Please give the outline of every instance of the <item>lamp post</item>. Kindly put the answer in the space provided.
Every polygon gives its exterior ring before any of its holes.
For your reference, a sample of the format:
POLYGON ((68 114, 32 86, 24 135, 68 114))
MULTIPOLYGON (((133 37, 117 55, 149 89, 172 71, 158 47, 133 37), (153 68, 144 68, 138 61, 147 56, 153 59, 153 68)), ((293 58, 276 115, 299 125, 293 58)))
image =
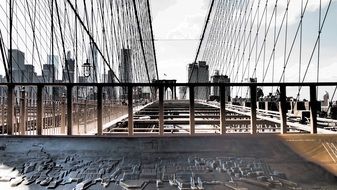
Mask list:
POLYGON ((83 72, 83 76, 85 77, 89 77, 91 74, 91 66, 89 62, 88 63, 88 58, 85 63, 84 62, 82 66, 83 72))
MULTIPOLYGON (((84 62, 82 66, 83 72, 83 76, 87 78, 90 77, 91 73, 91 66, 88 60, 87 58, 85 64, 84 62)), ((88 94, 86 93, 85 98, 84 107, 84 134, 88 133, 87 132, 87 115, 88 117, 87 112, 87 98, 88 94)), ((87 93, 87 88, 89 87, 85 87, 87 93)))

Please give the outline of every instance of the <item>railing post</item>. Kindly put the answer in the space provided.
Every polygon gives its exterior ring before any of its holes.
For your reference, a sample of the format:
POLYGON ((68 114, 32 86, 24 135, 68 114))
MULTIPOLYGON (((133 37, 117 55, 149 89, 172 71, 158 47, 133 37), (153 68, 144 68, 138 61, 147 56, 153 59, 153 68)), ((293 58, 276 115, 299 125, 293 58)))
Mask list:
POLYGON ((189 89, 189 98, 190 104, 189 109, 190 115, 190 119, 189 123, 190 127, 190 134, 193 135, 195 134, 195 110, 194 93, 194 86, 190 86, 189 89))
POLYGON ((316 91, 316 87, 315 85, 311 85, 310 88, 310 118, 310 122, 311 134, 316 134, 317 132, 317 106, 316 91))
POLYGON ((130 86, 128 86, 128 135, 131 136, 133 135, 133 88, 130 84, 130 86))
POLYGON ((64 93, 61 98, 61 134, 65 134, 65 128, 66 118, 65 120, 66 112, 66 97, 64 93))
POLYGON ((8 91, 7 96, 7 134, 9 135, 13 135, 14 133, 13 119, 14 111, 13 102, 14 96, 14 92, 15 86, 11 84, 9 84, 7 90, 8 91))
POLYGON ((72 87, 74 86, 68 85, 67 88, 67 135, 72 135, 72 87))
POLYGON ((98 135, 102 135, 103 133, 102 129, 103 121, 103 110, 102 93, 102 86, 98 86, 97 89, 97 133, 98 135))
POLYGON ((20 135, 24 135, 26 130, 26 94, 25 89, 23 86, 20 92, 21 93, 20 102, 20 131, 19 129, 20 135))
POLYGON ((251 116, 250 120, 251 128, 251 134, 256 134, 257 127, 256 126, 256 118, 257 120, 256 113, 256 107, 257 109, 256 100, 256 92, 257 88, 255 84, 251 84, 250 87, 251 104, 251 116))
POLYGON ((286 134, 287 132, 287 109, 286 91, 286 87, 285 85, 281 85, 280 88, 280 95, 279 110, 281 118, 281 134, 286 134))
POLYGON ((88 102, 87 97, 84 101, 84 117, 83 115, 84 119, 83 117, 84 121, 84 134, 88 133, 87 132, 87 115, 88 117, 87 110, 87 106, 88 102))
POLYGON ((38 85, 37 88, 37 116, 36 127, 37 135, 42 135, 43 116, 43 99, 42 97, 43 87, 42 85, 38 85))
POLYGON ((162 135, 164 134, 164 97, 163 99, 164 93, 164 88, 165 87, 161 86, 159 88, 159 134, 162 135))
POLYGON ((5 108, 4 104, 5 100, 4 102, 4 97, 1 97, 4 95, 1 95, 0 98, 0 105, 2 106, 0 106, 1 120, 0 118, 2 129, 1 127, 1 131, 2 133, 0 134, 5 134, 4 129, 5 131, 5 126, 4 121, 5 119, 4 118, 5 114, 4 113, 5 111, 4 106, 5 108))
POLYGON ((225 134, 226 132, 226 128, 225 124, 226 120, 226 94, 225 89, 226 89, 224 85, 221 85, 220 88, 220 134, 225 134))

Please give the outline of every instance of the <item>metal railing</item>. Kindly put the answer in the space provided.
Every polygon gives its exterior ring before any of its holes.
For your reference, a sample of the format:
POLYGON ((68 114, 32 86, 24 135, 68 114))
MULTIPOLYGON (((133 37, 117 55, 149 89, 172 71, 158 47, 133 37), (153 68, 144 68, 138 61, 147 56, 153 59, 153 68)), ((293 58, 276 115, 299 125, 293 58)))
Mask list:
MULTIPOLYGON (((65 95, 63 98, 64 101, 56 102, 59 107, 57 110, 61 110, 57 123, 61 123, 61 135, 64 131, 66 135, 73 135, 74 119, 74 94, 73 89, 80 87, 95 87, 97 96, 93 104, 97 117, 94 121, 97 125, 96 135, 103 135, 103 120, 105 117, 103 113, 104 106, 102 102, 107 100, 103 96, 103 88, 124 87, 127 91, 127 129, 129 137, 134 135, 134 123, 133 119, 134 111, 133 96, 135 87, 150 87, 155 89, 153 93, 158 95, 158 105, 159 109, 158 114, 158 131, 158 135, 164 135, 164 93, 167 85, 163 84, 147 83, 103 83, 99 84, 79 83, 59 83, 55 84, 45 83, 2 83, 0 85, 7 90, 7 102, 1 108, 1 116, 6 118, 1 125, 3 134, 12 135, 17 135, 24 134, 15 122, 14 112, 16 111, 14 100, 19 97, 15 95, 15 90, 19 87, 31 87, 36 88, 36 119, 33 127, 36 135, 43 135, 43 123, 45 122, 44 111, 43 89, 47 87, 61 87, 65 88, 65 95), (67 126, 65 131, 65 126, 67 126)), ((250 106, 250 134, 257 134, 257 106, 256 95, 257 87, 268 87, 275 86, 279 87, 280 96, 278 101, 280 118, 280 133, 284 134, 288 132, 287 115, 287 104, 286 87, 309 87, 310 91, 310 133, 314 134, 317 133, 317 95, 316 90, 318 86, 337 86, 336 82, 327 82, 323 83, 178 83, 169 85, 175 87, 184 86, 188 88, 189 92, 189 134, 195 135, 195 95, 194 91, 195 87, 206 86, 214 86, 219 87, 220 91, 219 107, 220 111, 219 128, 219 134, 226 134, 226 87, 248 87, 250 92, 250 106)), ((25 108, 21 107, 19 120, 27 124, 24 117, 25 113, 25 108)), ((23 98, 23 102, 26 102, 25 98, 23 98)))

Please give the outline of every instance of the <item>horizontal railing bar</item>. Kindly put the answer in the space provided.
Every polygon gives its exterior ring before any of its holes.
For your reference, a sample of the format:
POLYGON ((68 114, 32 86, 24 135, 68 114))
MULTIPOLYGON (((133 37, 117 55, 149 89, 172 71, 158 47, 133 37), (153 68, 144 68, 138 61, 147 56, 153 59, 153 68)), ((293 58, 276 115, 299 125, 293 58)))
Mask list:
POLYGON ((54 87, 60 86, 64 86, 65 87, 69 86, 73 87, 90 86, 96 87, 94 86, 101 87, 117 87, 130 86, 134 87, 141 86, 149 86, 153 87, 168 86, 185 86, 189 87, 204 86, 255 86, 288 86, 286 87, 295 86, 337 86, 337 82, 306 82, 302 83, 292 82, 288 82, 284 83, 174 83, 170 84, 158 83, 94 83, 96 84, 90 83, 0 83, 0 86, 6 86, 10 85, 19 86, 56 86, 54 87))

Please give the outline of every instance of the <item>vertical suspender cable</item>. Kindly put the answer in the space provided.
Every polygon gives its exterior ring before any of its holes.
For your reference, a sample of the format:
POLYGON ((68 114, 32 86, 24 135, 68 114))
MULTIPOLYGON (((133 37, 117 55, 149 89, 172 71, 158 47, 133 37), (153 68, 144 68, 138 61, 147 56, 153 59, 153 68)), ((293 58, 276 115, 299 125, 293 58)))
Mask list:
MULTIPOLYGON (((320 66, 320 58, 321 42, 321 17, 322 7, 321 3, 322 4, 321 0, 320 0, 319 5, 319 19, 318 34, 318 42, 317 57, 317 83, 319 82, 320 66)), ((317 85, 317 93, 319 87, 317 85)))
POLYGON ((137 25, 138 30, 139 34, 140 41, 141 47, 142 52, 145 66, 146 71, 149 84, 150 82, 151 84, 151 79, 150 79, 148 67, 145 53, 143 41, 142 32, 140 27, 140 23, 139 21, 137 8, 135 0, 133 0, 133 5, 135 13, 135 14, 137 25))
MULTIPOLYGON (((286 69, 287 55, 287 46, 288 30, 288 14, 289 4, 287 4, 286 11, 286 19, 285 34, 285 39, 284 54, 284 63, 283 67, 284 71, 286 69)), ((283 77, 283 82, 285 82, 285 77, 286 79, 285 73, 285 71, 283 77)))
MULTIPOLYGON (((301 72, 302 56, 302 48, 303 32, 303 0, 301 0, 301 16, 300 20, 301 18, 300 27, 300 37, 299 44, 300 42, 299 47, 299 72, 298 70, 299 76, 299 81, 298 81, 300 84, 301 80, 301 72)), ((300 86, 297 88, 300 89, 300 86)))
POLYGON ((155 66, 156 74, 157 79, 159 80, 159 76, 158 72, 157 61, 156 52, 154 40, 153 29, 152 23, 151 12, 150 7, 149 0, 147 0, 148 14, 150 26, 151 33, 151 37, 153 52, 155 66))
MULTIPOLYGON (((274 26, 274 45, 275 43, 276 45, 277 26, 277 10, 278 6, 276 1, 275 6, 275 11, 274 26)), ((274 82, 275 68, 275 53, 273 53, 272 57, 273 55, 272 71, 272 83, 274 82)), ((275 52, 275 47, 276 49, 275 44, 274 47, 273 52, 275 52)), ((273 85, 272 88, 272 94, 274 90, 274 89, 273 85)), ((265 73, 264 77, 266 75, 265 73)), ((264 70, 263 72, 265 72, 264 70)))
MULTIPOLYGON (((66 56, 65 47, 64 38, 62 30, 60 18, 58 5, 57 0, 55 0, 56 11, 57 15, 58 21, 60 32, 61 38, 62 48, 64 56, 64 60, 66 64, 66 56)), ((74 81, 71 81, 70 73, 69 72, 69 67, 68 69, 69 65, 67 64, 65 65, 66 67, 68 78, 68 79, 70 83, 74 81)))
POLYGON ((10 36, 9 34, 10 38, 9 40, 10 42, 9 60, 9 64, 8 68, 9 66, 10 79, 10 83, 14 82, 13 81, 13 73, 12 75, 13 70, 12 66, 13 62, 12 47, 12 42, 13 34, 12 36, 13 28, 13 8, 12 1, 14 0, 8 0, 10 1, 9 5, 10 13, 9 24, 10 36))

